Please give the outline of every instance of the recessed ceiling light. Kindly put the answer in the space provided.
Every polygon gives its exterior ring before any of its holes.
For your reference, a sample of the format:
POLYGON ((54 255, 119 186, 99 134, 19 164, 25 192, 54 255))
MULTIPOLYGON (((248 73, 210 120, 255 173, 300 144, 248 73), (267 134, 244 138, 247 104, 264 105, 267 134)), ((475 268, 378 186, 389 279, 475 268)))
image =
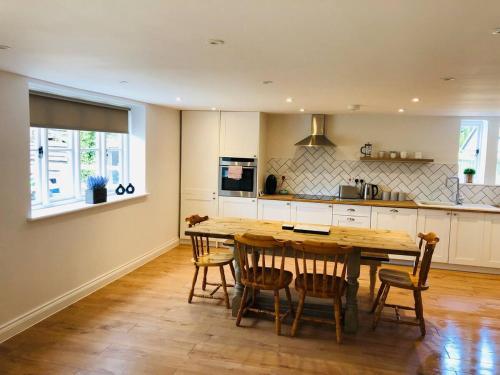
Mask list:
POLYGON ((179 102, 182 100, 181 97, 176 97, 176 101, 179 102))
POLYGON ((497 28, 492 31, 492 35, 500 35, 500 27, 498 28, 497 28))
POLYGON ((212 107, 211 109, 212 111, 216 111, 218 109, 216 107, 212 107))
POLYGON ((399 111, 398 112, 402 113, 405 112, 405 109, 401 108, 397 110, 399 111))
POLYGON ((271 80, 264 80, 262 83, 265 85, 271 84, 274 82, 271 80))
POLYGON ((0 50, 6 50, 11 48, 10 46, 6 45, 1 45, 0 43, 0 50))
POLYGON ((444 81, 454 81, 455 79, 455 77, 447 76, 449 77, 442 77, 441 79, 444 81))
POLYGON ((209 39, 208 42, 210 45, 222 45, 226 42, 224 40, 220 39, 209 39))
POLYGON ((292 97, 288 97, 287 99, 286 97, 286 102, 288 103, 292 103, 293 102, 293 98, 292 97))
POLYGON ((360 104, 352 104, 347 107, 350 111, 356 111, 360 110, 361 106, 360 104))
POLYGON ((306 110, 304 108, 300 108, 299 110, 300 112, 304 112, 306 110))
POLYGON ((415 97, 411 99, 412 102, 417 103, 421 100, 417 97, 415 97))
POLYGON ((122 80, 121 82, 120 80, 120 84, 128 84, 128 81, 122 80))

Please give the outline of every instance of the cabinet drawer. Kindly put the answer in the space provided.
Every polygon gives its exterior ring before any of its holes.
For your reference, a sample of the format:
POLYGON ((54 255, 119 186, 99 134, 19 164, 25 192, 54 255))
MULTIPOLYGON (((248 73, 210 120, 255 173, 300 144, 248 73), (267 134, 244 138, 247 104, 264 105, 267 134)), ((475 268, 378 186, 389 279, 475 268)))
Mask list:
POLYGON ((333 215, 333 225, 339 226, 350 227, 366 228, 370 228, 370 217, 368 216, 349 216, 333 215))
POLYGON ((340 204, 336 204, 334 205, 333 206, 333 211, 334 215, 355 216, 370 216, 371 214, 371 208, 370 206, 348 205, 340 204))

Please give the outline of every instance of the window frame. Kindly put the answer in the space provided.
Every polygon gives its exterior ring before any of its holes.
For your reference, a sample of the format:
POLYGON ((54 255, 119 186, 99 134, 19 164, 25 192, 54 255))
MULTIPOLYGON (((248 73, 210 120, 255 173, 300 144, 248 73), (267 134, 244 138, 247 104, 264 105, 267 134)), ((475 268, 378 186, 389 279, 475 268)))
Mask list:
MULTIPOLYGON (((81 202, 85 201, 85 189, 82 189, 80 178, 81 168, 81 162, 80 158, 81 152, 86 150, 95 151, 98 156, 98 174, 109 178, 106 165, 107 159, 106 137, 108 132, 100 132, 96 131, 96 146, 93 148, 80 148, 80 130, 68 130, 71 134, 71 138, 72 146, 66 150, 71 151, 73 175, 73 193, 71 197, 62 198, 58 199, 50 198, 49 189, 49 154, 51 150, 54 151, 54 147, 48 148, 48 128, 30 127, 30 138, 32 128, 37 132, 37 143, 32 148, 30 140, 29 152, 39 152, 39 147, 43 147, 43 152, 41 157, 36 153, 39 172, 39 181, 35 182, 39 185, 39 199, 34 201, 30 200, 32 210, 42 209, 81 202)), ((121 148, 112 148, 112 150, 119 150, 121 159, 121 164, 120 169, 122 184, 128 184, 130 172, 129 170, 130 166, 129 162, 130 158, 129 138, 128 134, 123 133, 108 133, 110 134, 118 134, 121 138, 121 148)), ((115 196, 115 189, 108 189, 108 196, 115 196)), ((30 166, 30 177, 31 175, 31 164, 30 166)))
MULTIPOLYGON (((488 121, 481 119, 461 119, 459 127, 459 136, 462 129, 464 126, 476 128, 478 141, 476 146, 478 151, 474 168, 476 171, 476 180, 475 184, 484 184, 486 171, 487 142, 488 134, 488 121)), ((458 173, 461 183, 465 183, 465 177, 463 173, 463 168, 460 163, 460 154, 463 150, 459 141, 457 160, 459 170, 458 173)))

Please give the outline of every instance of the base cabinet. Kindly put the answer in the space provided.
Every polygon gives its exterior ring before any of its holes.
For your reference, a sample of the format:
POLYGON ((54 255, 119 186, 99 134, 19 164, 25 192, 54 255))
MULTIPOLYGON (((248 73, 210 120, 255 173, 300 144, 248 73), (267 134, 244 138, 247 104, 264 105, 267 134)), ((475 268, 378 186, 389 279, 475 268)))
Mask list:
POLYGON ((202 189, 185 189, 181 195, 181 205, 180 228, 180 238, 188 238, 183 234, 187 228, 187 225, 185 219, 190 216, 196 214, 203 216, 215 217, 218 216, 218 203, 216 193, 213 191, 202 189))
MULTIPOLYGON (((433 262, 448 263, 449 259, 449 246, 450 240, 451 218, 451 211, 424 209, 418 209, 417 228, 417 233, 422 233, 433 232, 437 234, 440 240, 435 249, 432 259, 433 262)), ((415 241, 419 242, 418 237, 415 241)))
POLYGON ((484 218, 486 219, 485 230, 485 239, 483 253, 483 257, 482 266, 489 267, 500 268, 500 214, 489 214, 484 218))
POLYGON ((257 219, 257 198, 227 197, 219 197, 219 216, 224 217, 231 217, 242 218, 257 219))
POLYGON ((453 212, 451 222, 450 244, 449 251, 449 262, 453 264, 479 266, 484 266, 483 256, 485 245, 486 214, 462 212, 453 212))
POLYGON ((291 202, 287 201, 271 200, 258 200, 258 220, 273 220, 280 221, 291 222, 291 202))
POLYGON ((291 202, 291 221, 296 223, 315 224, 325 225, 332 226, 332 213, 333 207, 331 204, 321 203, 297 202, 291 202))

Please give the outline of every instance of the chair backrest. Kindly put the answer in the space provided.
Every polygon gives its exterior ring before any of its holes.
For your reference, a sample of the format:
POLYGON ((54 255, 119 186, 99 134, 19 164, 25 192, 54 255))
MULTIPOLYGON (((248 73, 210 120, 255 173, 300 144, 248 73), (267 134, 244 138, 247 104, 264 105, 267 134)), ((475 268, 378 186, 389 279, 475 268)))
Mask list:
POLYGON ((302 273, 304 274, 311 273, 307 266, 307 260, 312 258, 312 281, 308 277, 304 277, 304 287, 309 290, 312 288, 314 294, 326 295, 335 294, 340 295, 342 286, 341 280, 345 280, 347 264, 349 256, 353 250, 351 246, 342 246, 335 243, 331 243, 309 240, 301 242, 294 242, 290 245, 294 250, 295 266, 296 276, 302 273), (328 269, 329 264, 333 265, 333 271, 329 274, 328 269), (318 273, 317 262, 319 261, 319 267, 323 269, 318 273), (326 276, 333 276, 332 282, 328 283, 329 278, 326 276), (310 281, 313 285, 307 285, 310 281), (343 263, 341 267, 337 265, 343 263))
MULTIPOLYGON (((419 247, 421 251, 424 245, 422 260, 420 264, 420 269, 418 273, 418 286, 425 286, 430 268, 433 254, 436 246, 439 241, 439 239, 435 233, 430 232, 428 233, 419 233, 418 236, 420 238, 419 247)), ((414 275, 416 275, 418 264, 415 264, 414 275)))
MULTIPOLYGON (((209 237, 207 236, 191 234, 190 236, 192 243, 193 261, 197 262, 199 258, 204 255, 208 255, 210 252, 210 248, 209 237)), ((196 214, 188 217, 185 220, 190 228, 204 221, 208 220, 208 216, 201 217, 196 214)))
POLYGON ((241 279, 244 284, 250 284, 256 287, 263 284, 268 285, 274 284, 279 285, 283 283, 286 243, 285 241, 277 241, 273 236, 253 234, 248 232, 243 234, 236 234, 234 237, 236 252, 240 261, 240 265, 241 279), (262 278, 258 279, 259 271, 267 268, 271 268, 271 272, 260 272, 262 278), (277 261, 279 263, 277 268, 277 261))

